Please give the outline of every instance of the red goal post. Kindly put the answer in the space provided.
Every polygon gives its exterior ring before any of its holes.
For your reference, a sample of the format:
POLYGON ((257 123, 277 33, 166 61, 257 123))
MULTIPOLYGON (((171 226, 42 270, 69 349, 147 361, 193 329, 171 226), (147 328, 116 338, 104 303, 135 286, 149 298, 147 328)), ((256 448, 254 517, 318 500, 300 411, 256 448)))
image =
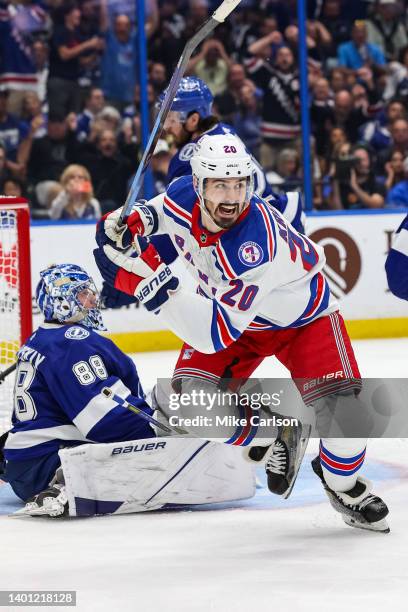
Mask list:
MULTIPOLYGON (((18 349, 32 333, 32 303, 30 249, 30 214, 28 202, 22 198, 8 197, 0 195, 0 370, 3 371, 15 362, 18 349)), ((9 376, 0 387, 0 434, 6 427, 11 413, 13 376, 9 376)))

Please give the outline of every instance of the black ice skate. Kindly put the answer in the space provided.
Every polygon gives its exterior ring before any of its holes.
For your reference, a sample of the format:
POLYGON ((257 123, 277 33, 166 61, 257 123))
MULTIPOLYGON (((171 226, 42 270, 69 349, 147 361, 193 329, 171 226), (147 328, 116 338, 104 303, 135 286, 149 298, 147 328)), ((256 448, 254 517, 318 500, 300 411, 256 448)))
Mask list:
POLYGON ((331 489, 325 482, 319 456, 318 456, 311 462, 313 470, 320 479, 332 506, 335 510, 341 514, 344 521, 347 525, 358 528, 386 533, 391 531, 385 518, 388 514, 389 510, 381 498, 370 493, 371 483, 364 478, 359 476, 355 486, 350 490, 346 492, 337 492, 331 489))
POLYGON ((248 456, 252 461, 259 462, 264 461, 269 490, 273 493, 281 496, 285 499, 289 497, 295 483, 307 445, 309 438, 311 429, 310 425, 299 425, 298 427, 284 426, 278 428, 278 436, 274 442, 268 446, 255 446, 250 448, 248 452, 248 456))

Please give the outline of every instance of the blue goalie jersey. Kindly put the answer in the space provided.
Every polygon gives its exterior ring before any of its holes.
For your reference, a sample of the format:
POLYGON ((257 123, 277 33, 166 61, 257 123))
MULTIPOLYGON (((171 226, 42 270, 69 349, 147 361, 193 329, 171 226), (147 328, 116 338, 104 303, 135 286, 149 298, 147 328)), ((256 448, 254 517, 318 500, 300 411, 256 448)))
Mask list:
MULTIPOLYGON (((304 233, 304 215, 300 193, 296 192, 291 192, 285 195, 276 194, 272 190, 269 184, 262 168, 254 157, 252 157, 254 168, 254 191, 256 195, 269 202, 282 213, 292 226, 299 232, 304 233)), ((190 161, 195 149, 195 145, 201 136, 191 141, 182 147, 173 157, 170 162, 166 181, 168 186, 174 179, 191 174, 191 166, 190 161)), ((237 134, 233 127, 220 122, 204 133, 209 136, 224 134, 237 134)))
POLYGON ((23 461, 58 452, 59 448, 83 443, 124 441, 151 437, 155 435, 147 421, 101 395, 103 387, 108 386, 118 395, 150 414, 151 410, 145 401, 135 365, 132 360, 121 352, 110 340, 79 324, 64 325, 44 323, 19 350, 14 397, 13 426, 9 434, 4 451, 6 460, 23 461))

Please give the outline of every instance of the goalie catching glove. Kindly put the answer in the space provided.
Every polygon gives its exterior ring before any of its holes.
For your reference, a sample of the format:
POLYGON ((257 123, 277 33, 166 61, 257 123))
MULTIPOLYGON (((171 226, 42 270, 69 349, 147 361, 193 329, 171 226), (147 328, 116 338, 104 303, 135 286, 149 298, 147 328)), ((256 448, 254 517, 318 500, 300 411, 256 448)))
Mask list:
POLYGON ((132 212, 125 223, 119 225, 119 221, 122 208, 116 210, 103 216, 97 225, 96 236, 96 240, 99 247, 109 244, 114 246, 119 249, 123 250, 131 246, 135 236, 147 236, 157 231, 157 214, 153 208, 145 205, 144 201, 136 203, 132 212))
POLYGON ((147 310, 157 312, 168 299, 170 292, 176 291, 179 285, 179 281, 173 274, 168 266, 164 263, 155 247, 145 239, 136 236, 134 242, 136 256, 129 256, 118 251, 108 244, 94 251, 95 260, 102 276, 109 285, 129 295, 133 295, 144 305, 147 310))

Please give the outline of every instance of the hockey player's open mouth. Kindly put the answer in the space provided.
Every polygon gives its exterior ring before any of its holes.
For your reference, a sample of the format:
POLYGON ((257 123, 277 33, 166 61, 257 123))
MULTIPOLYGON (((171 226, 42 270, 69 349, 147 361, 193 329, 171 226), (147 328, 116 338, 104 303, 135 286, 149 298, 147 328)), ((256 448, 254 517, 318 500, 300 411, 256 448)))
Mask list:
POLYGON ((234 216, 236 213, 238 209, 239 204, 221 204, 218 206, 218 210, 217 212, 223 216, 234 216))

